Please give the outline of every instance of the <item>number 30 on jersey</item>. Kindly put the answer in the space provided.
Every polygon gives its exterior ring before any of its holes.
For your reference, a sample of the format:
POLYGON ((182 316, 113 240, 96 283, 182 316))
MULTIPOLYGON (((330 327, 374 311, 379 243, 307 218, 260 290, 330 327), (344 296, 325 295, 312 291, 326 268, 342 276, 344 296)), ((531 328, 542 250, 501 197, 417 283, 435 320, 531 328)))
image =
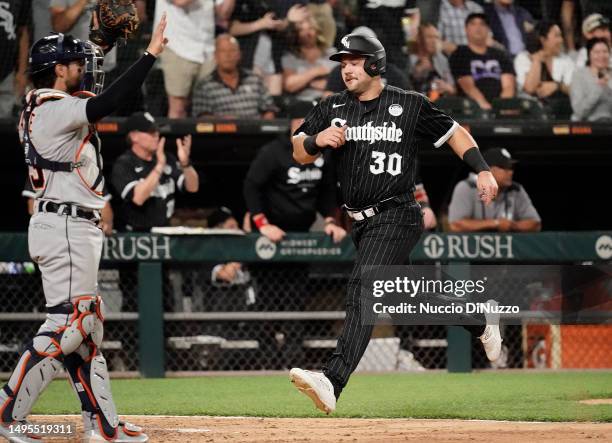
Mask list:
POLYGON ((383 152, 377 151, 372 151, 372 156, 373 162, 370 166, 370 172, 376 175, 386 172, 393 176, 399 175, 401 171, 402 156, 396 153, 388 155, 383 152))

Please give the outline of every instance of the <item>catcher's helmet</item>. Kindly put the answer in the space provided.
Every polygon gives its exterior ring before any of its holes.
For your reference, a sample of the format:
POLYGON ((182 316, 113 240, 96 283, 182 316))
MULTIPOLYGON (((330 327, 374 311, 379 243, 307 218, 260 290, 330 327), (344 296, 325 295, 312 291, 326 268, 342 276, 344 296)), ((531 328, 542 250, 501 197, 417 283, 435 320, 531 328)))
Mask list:
POLYGON ((55 33, 40 39, 31 46, 29 60, 29 71, 30 75, 36 75, 54 67, 56 64, 66 64, 72 61, 79 60, 85 60, 86 64, 85 73, 81 87, 82 90, 86 90, 97 94, 102 90, 104 78, 104 71, 101 69, 103 61, 104 55, 101 49, 95 44, 89 41, 85 41, 60 33, 55 33))
POLYGON ((380 41, 376 38, 355 33, 344 36, 341 40, 342 47, 339 51, 330 56, 330 59, 334 61, 341 61, 342 55, 347 54, 362 55, 366 57, 364 68, 367 74, 373 77, 384 73, 386 69, 386 53, 384 48, 380 41))

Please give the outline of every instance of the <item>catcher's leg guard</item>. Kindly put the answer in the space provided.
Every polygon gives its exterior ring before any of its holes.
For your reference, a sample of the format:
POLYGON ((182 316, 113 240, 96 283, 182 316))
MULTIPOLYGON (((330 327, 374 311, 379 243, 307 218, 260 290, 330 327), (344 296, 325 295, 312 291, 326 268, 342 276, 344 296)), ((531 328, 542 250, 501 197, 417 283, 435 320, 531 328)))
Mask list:
POLYGON ((87 296, 78 298, 74 303, 53 307, 48 310, 50 315, 40 331, 27 346, 8 382, 0 392, 0 424, 7 425, 15 421, 25 420, 37 398, 50 382, 61 367, 65 356, 75 351, 81 344, 85 340, 101 344, 103 332, 103 304, 100 297, 87 296), (45 331, 54 321, 58 315, 66 320, 61 320, 65 325, 54 331, 45 331))
POLYGON ((88 349, 83 345, 76 352, 66 357, 65 362, 73 387, 81 402, 85 433, 85 441, 90 442, 100 441, 129 442, 145 442, 149 439, 140 427, 119 421, 111 391, 109 375, 105 359, 93 344, 88 349))
POLYGON ((9 441, 22 442, 33 441, 39 437, 31 434, 10 432, 8 427, 12 424, 28 424, 25 420, 39 396, 51 381, 62 366, 61 362, 58 358, 61 353, 57 340, 47 335, 37 335, 27 346, 8 382, 0 391, 0 434, 6 437, 9 441))

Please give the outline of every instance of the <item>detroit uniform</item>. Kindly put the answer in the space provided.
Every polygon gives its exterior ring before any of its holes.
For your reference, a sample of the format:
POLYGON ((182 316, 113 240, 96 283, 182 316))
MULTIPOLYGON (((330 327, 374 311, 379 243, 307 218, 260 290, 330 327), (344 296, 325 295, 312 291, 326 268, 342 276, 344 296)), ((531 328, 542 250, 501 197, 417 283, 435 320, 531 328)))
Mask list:
POLYGON ((36 42, 30 52, 30 73, 35 84, 57 84, 55 66, 60 63, 79 75, 73 81, 82 81, 69 88, 80 87, 84 92, 77 97, 62 90, 42 87, 29 92, 20 120, 19 131, 29 171, 29 177, 35 202, 28 230, 29 254, 40 269, 47 310, 46 320, 26 347, 13 374, 0 392, 0 434, 16 442, 38 441, 31 434, 11 432, 9 425, 16 423, 25 424, 32 407, 40 394, 63 365, 81 404, 85 432, 83 441, 143 442, 149 440, 139 427, 119 421, 111 391, 106 362, 99 348, 102 341, 105 309, 102 299, 98 296, 97 275, 103 241, 103 232, 98 226, 99 212, 105 205, 103 167, 99 140, 92 123, 111 113, 128 91, 141 85, 155 60, 153 55, 146 53, 114 83, 100 95, 104 77, 101 70, 102 50, 92 43, 55 33, 36 42))

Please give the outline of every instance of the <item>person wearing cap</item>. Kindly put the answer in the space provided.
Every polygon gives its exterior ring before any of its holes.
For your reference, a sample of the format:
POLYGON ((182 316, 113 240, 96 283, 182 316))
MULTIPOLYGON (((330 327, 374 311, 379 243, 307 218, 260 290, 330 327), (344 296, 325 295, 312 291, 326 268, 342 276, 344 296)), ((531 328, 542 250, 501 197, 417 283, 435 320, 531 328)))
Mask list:
POLYGON ((487 16, 482 13, 473 13, 466 18, 465 27, 468 45, 459 46, 450 58, 451 71, 462 93, 473 100, 484 110, 492 110, 491 101, 495 98, 512 98, 515 94, 515 74, 512 62, 505 51, 488 46, 488 41, 490 30, 487 16))
POLYGON ((229 34, 221 34, 216 38, 215 51, 216 69, 208 76, 195 86, 193 94, 192 116, 197 117, 211 115, 228 118, 260 118, 269 119, 274 118, 275 107, 272 99, 267 90, 261 77, 249 70, 240 68, 241 52, 237 39, 229 34))
MULTIPOLYGON (((610 20, 599 13, 595 13, 588 16, 583 20, 582 27, 582 31, 585 43, 594 38, 601 38, 607 40, 608 46, 612 46, 612 36, 610 28, 610 20)), ((588 57, 587 48, 583 47, 578 52, 576 58, 576 66, 579 67, 587 66, 588 57)), ((612 68, 612 53, 609 60, 609 67, 612 68)))
POLYGON ((450 230, 456 232, 496 231, 503 232, 513 231, 518 232, 536 232, 541 230, 541 219, 529 196, 521 184, 513 181, 514 166, 517 162, 505 148, 491 148, 483 153, 484 158, 491 168, 492 173, 499 186, 499 193, 490 206, 483 205, 479 198, 476 186, 476 176, 472 173, 465 179, 456 184, 449 207, 448 219, 450 230))
POLYGON ((127 141, 131 147, 117 159, 112 170, 111 183, 123 202, 116 217, 126 229, 132 231, 148 231, 155 226, 167 226, 174 211, 176 189, 194 193, 199 190, 199 177, 190 160, 191 142, 191 134, 176 140, 178 160, 173 154, 164 152, 165 138, 160 136, 159 128, 153 117, 147 112, 138 112, 129 117, 126 123, 127 141))

